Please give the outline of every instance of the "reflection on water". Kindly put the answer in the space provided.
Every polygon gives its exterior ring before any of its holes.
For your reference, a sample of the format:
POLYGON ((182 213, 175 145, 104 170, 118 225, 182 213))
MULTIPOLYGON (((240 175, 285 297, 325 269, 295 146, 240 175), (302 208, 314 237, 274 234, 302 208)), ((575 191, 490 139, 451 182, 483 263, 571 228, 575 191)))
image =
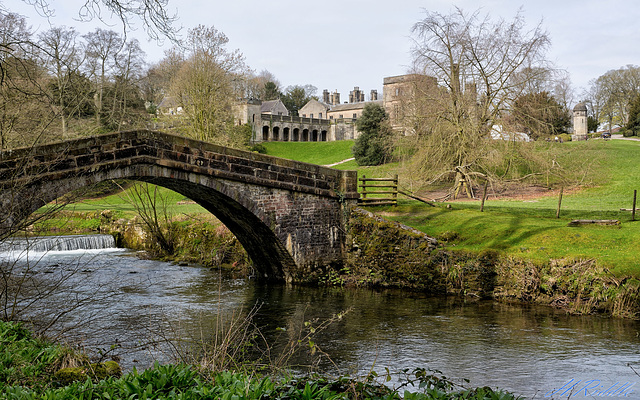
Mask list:
POLYGON ((65 323, 71 325, 92 320, 73 333, 89 347, 108 349, 112 344, 119 343, 123 367, 148 366, 154 358, 168 361, 169 348, 157 340, 178 335, 206 335, 218 314, 230 318, 231 313, 261 305, 254 321, 269 342, 277 346, 279 340, 295 334, 304 321, 329 318, 335 313, 349 309, 347 316, 316 335, 314 340, 333 362, 325 360, 320 367, 333 373, 337 365, 340 373, 365 373, 373 369, 379 371, 421 367, 436 369, 453 379, 470 378, 470 384, 504 388, 529 397, 543 398, 545 394, 572 379, 581 380, 598 379, 604 383, 621 381, 640 382, 629 364, 640 371, 639 322, 591 317, 570 317, 561 312, 541 307, 527 307, 484 301, 468 301, 456 298, 433 298, 395 291, 346 290, 334 288, 318 289, 255 284, 237 280, 222 279, 216 271, 141 259, 128 252, 111 250, 99 255, 94 254, 79 262, 76 256, 53 252, 44 256, 33 270, 36 275, 58 268, 82 265, 72 279, 65 282, 64 299, 68 302, 69 295, 81 297, 89 292, 116 294, 116 297, 98 297, 96 302, 72 313, 65 323))

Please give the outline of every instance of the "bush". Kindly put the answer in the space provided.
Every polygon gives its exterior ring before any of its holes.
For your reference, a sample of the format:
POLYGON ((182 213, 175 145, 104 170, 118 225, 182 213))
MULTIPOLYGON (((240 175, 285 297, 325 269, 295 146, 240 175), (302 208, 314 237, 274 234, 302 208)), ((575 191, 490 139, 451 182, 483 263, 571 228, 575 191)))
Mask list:
POLYGON ((255 152, 262 154, 267 154, 267 150, 265 146, 263 144, 259 143, 250 147, 249 150, 255 152))
POLYGON ((352 150, 354 156, 358 165, 369 165, 367 166, 379 165, 387 161, 390 156, 391 152, 388 142, 391 135, 391 129, 388 123, 388 117, 383 107, 377 104, 367 104, 364 108, 362 116, 357 120, 356 126, 361 135, 356 140, 352 150))

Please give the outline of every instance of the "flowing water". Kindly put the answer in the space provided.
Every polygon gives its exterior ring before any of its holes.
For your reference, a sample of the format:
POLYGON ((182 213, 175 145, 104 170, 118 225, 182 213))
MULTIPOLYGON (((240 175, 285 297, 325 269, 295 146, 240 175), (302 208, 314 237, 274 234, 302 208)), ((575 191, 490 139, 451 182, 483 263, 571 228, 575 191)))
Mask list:
MULTIPOLYGON (((472 386, 485 385, 507 389, 528 398, 591 398, 595 394, 611 397, 640 398, 640 347, 640 322, 587 316, 567 316, 563 312, 544 307, 513 305, 488 301, 473 301, 457 298, 434 298, 407 292, 260 285, 247 281, 222 278, 216 270, 141 259, 133 252, 115 248, 80 250, 48 245, 35 253, 3 248, 0 261, 12 266, 16 276, 24 276, 56 287, 49 297, 30 312, 44 319, 63 314, 50 332, 63 334, 69 340, 81 340, 88 349, 119 355, 124 368, 148 366, 154 359, 168 362, 174 354, 164 339, 178 337, 212 338, 219 317, 227 321, 246 314, 255 304, 259 307, 253 320, 267 341, 277 347, 298 336, 306 321, 316 326, 342 311, 349 310, 345 316, 314 335, 312 340, 327 355, 317 368, 332 373, 364 374, 372 370, 381 373, 419 367, 436 369, 457 383, 466 378, 472 386), (74 327, 68 333, 59 327, 74 327)), ((108 247, 113 245, 98 237, 73 239, 83 247, 108 247)), ((300 356, 291 361, 300 363, 309 360, 300 356)))

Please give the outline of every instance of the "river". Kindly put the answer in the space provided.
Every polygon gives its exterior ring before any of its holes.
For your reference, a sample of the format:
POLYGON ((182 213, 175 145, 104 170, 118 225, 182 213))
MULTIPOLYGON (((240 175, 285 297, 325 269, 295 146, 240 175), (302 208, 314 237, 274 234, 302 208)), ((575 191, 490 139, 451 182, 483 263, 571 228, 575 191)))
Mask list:
MULTIPOLYGON (((437 298, 394 290, 379 291, 335 288, 290 287, 277 285, 261 285, 249 281, 224 278, 215 270, 142 259, 134 252, 115 248, 108 242, 94 245, 105 248, 92 250, 48 247, 27 254, 0 248, 0 262, 13 267, 16 276, 29 277, 55 288, 48 297, 29 312, 44 322, 61 315, 49 333, 83 345, 87 350, 117 356, 125 369, 147 367, 154 360, 165 362, 174 359, 176 354, 165 338, 212 338, 217 323, 245 316, 254 306, 257 310, 253 320, 266 341, 276 349, 328 321, 338 313, 348 311, 341 319, 336 318, 313 335, 312 340, 326 356, 319 360, 316 369, 330 373, 365 374, 373 369, 382 375, 388 369, 393 372, 420 367, 438 370, 455 382, 470 381, 467 385, 499 387, 530 398, 588 398, 609 388, 609 397, 640 398, 640 343, 640 322, 591 316, 568 316, 562 311, 544 307, 518 305, 458 298, 437 298)), ((312 358, 303 354, 294 356, 290 361, 296 364, 308 363, 312 358)))

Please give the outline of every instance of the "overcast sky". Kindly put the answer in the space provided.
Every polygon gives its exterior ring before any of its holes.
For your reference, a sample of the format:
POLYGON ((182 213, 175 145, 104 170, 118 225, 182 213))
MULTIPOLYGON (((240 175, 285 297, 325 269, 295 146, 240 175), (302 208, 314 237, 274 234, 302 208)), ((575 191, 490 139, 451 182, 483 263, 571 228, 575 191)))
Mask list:
MULTIPOLYGON (((493 0, 463 0, 457 1, 435 0, 330 0, 315 2, 284 0, 223 0, 170 0, 170 12, 176 12, 185 31, 199 24, 214 26, 228 36, 230 49, 239 49, 244 55, 249 66, 257 72, 267 70, 274 74, 283 86, 311 84, 318 88, 318 96, 324 89, 340 91, 342 100, 348 99, 348 92, 358 85, 368 95, 372 88, 381 92, 383 77, 405 74, 411 62, 410 27, 424 16, 424 9, 449 14, 456 5, 469 13, 478 9, 496 19, 501 17, 510 21, 521 7, 527 23, 532 28, 540 22, 551 38, 552 44, 548 57, 559 67, 568 71, 577 94, 588 86, 588 82, 610 70, 630 64, 640 65, 640 4, 635 0, 537 0, 533 1, 493 0)), ((50 0, 56 14, 52 24, 71 26, 84 33, 101 26, 99 21, 80 23, 75 19, 83 0, 50 0)), ((6 9, 28 16, 29 24, 35 29, 48 29, 48 23, 21 0, 0 0, 6 9)), ((131 34, 139 39, 149 61, 153 62, 162 58, 164 48, 153 41, 148 41, 141 28, 131 34)), ((121 26, 113 25, 113 30, 120 30, 121 26)))

